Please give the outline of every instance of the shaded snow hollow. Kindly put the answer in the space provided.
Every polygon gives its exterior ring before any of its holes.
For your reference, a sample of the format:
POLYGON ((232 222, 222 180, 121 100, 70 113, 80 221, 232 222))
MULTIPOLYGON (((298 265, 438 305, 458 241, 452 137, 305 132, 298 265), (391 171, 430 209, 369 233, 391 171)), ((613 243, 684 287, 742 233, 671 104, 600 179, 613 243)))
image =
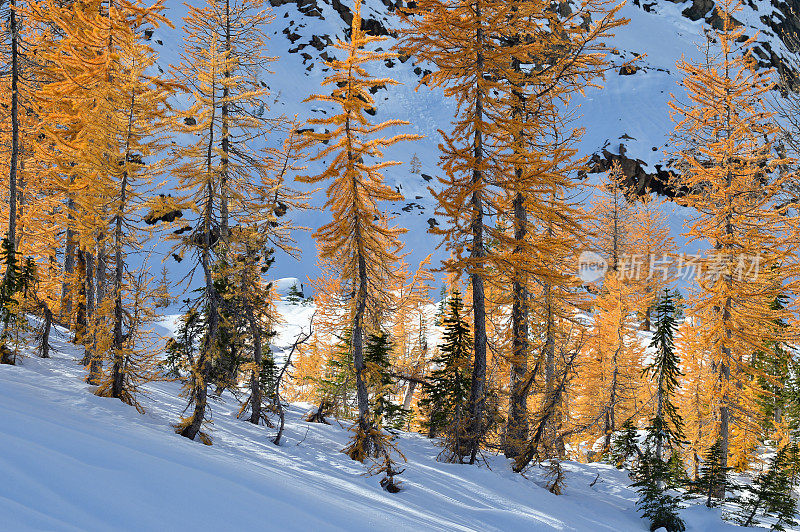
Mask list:
MULTIPOLYGON (((292 530, 648 530, 635 509, 636 494, 630 489, 626 473, 607 465, 566 462, 567 486, 564 494, 556 497, 543 488, 541 471, 533 470, 525 477, 511 472, 509 460, 491 455, 483 467, 437 463, 438 448, 422 435, 401 433, 397 443, 408 460, 402 477, 404 491, 388 495, 378 485, 379 477, 365 475, 365 467, 341 454, 349 435, 346 422, 328 426, 301 421, 308 405, 293 405, 289 407, 286 433, 281 447, 270 443, 274 430, 235 419, 238 402, 227 392, 212 404, 214 445, 209 447, 180 437, 170 429, 185 406, 178 383, 165 382, 148 385, 144 416, 116 400, 96 397, 82 380, 84 372, 77 362, 78 354, 61 329, 54 331, 52 359, 25 358, 19 366, 0 366, 0 530, 224 530, 247 529, 292 530)), ((721 521, 718 511, 696 506, 682 511, 689 531, 737 529, 721 521)))

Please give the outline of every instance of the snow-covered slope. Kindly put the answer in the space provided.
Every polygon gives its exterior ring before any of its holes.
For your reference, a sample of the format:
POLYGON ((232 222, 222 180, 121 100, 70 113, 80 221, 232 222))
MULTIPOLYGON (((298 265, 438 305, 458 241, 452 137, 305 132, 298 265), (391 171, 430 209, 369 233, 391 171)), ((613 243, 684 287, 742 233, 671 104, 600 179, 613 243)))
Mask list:
MULTIPOLYGON (((272 429, 235 419, 237 401, 227 393, 212 403, 214 444, 209 447, 174 434, 169 424, 178 418, 184 405, 177 382, 149 385, 145 416, 116 400, 96 397, 82 381, 84 372, 62 330, 55 331, 55 355, 50 359, 25 358, 19 366, 0 366, 0 530, 484 530, 547 530, 622 531, 647 530, 634 507, 636 496, 625 473, 606 465, 566 463, 567 486, 563 495, 556 497, 543 488, 542 473, 535 469, 525 477, 512 473, 505 457, 489 456, 483 467, 437 463, 438 448, 419 434, 399 434, 398 445, 408 460, 402 478, 404 491, 391 495, 378 487, 378 478, 365 475, 365 467, 340 453, 348 438, 347 423, 324 425, 302 422, 303 405, 291 405, 282 446, 271 444, 272 429)), ((682 511, 689 531, 732 530, 738 529, 720 520, 718 511, 696 505, 682 511)))
MULTIPOLYGON (((716 22, 712 0, 630 0, 620 13, 631 22, 618 30, 611 43, 619 49, 619 55, 609 57, 615 67, 609 71, 602 90, 594 89, 575 101, 579 117, 576 124, 586 127, 586 134, 580 146, 581 155, 599 154, 599 160, 619 154, 621 146, 634 166, 638 160, 637 180, 657 174, 658 166, 667 168, 665 147, 673 127, 667 103, 672 93, 680 98, 683 93, 675 66, 677 59, 699 57, 698 46, 706 42, 706 32, 716 22), (633 75, 621 75, 619 66, 638 55, 638 69, 633 75)), ((405 195, 406 200, 389 207, 399 225, 409 230, 405 238, 412 265, 433 251, 438 239, 426 231, 435 222, 434 201, 427 187, 437 186, 439 129, 448 129, 455 108, 439 91, 417 86, 424 65, 416 68, 412 59, 371 66, 375 76, 390 76, 403 84, 376 93, 377 119, 401 118, 412 124, 402 130, 425 135, 424 139, 395 146, 385 152, 388 157, 406 164, 386 169, 387 180, 405 195), (409 163, 415 154, 421 163, 420 173, 411 173, 409 163)), ((303 120, 329 112, 330 108, 318 103, 302 103, 307 96, 318 91, 327 70, 322 59, 337 54, 331 43, 344 36, 351 16, 348 0, 270 0, 275 18, 267 28, 269 54, 278 58, 269 68, 275 73, 261 76, 274 95, 273 114, 283 113, 303 120)), ((793 57, 778 32, 796 33, 800 25, 796 1, 748 0, 737 18, 744 23, 747 35, 758 36, 756 56, 764 65, 786 69, 793 57)), ((168 14, 176 28, 161 26, 151 38, 163 71, 178 61, 182 42, 182 18, 188 10, 181 0, 167 0, 168 14)), ((298 245, 303 251, 301 262, 279 255, 270 274, 279 277, 294 276, 303 280, 316 272, 313 242, 309 233, 298 233, 298 245)), ((375 33, 386 34, 399 24, 392 12, 395 0, 365 0, 362 12, 366 25, 375 33)), ((329 219, 327 212, 311 211, 295 215, 299 223, 313 230, 329 219)), ((190 267, 170 260, 169 267, 176 279, 190 267)), ((447 251, 440 249, 433 254, 434 266, 447 251)), ((322 206, 324 192, 318 192, 312 203, 322 206)), ((318 164, 309 164, 309 174, 319 170, 318 164)), ((395 40, 390 36, 383 48, 390 48, 395 40)), ((201 5, 204 0, 190 0, 190 4, 201 5)), ((281 139, 264 139, 274 145, 281 139)))

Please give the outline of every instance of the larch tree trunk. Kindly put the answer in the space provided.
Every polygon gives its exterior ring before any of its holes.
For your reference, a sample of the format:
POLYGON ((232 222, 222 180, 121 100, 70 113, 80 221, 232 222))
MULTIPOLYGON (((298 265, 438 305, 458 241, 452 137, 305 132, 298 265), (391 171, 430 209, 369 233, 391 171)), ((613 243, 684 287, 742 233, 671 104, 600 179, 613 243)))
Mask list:
POLYGON ((95 260, 92 254, 88 251, 84 251, 85 270, 84 274, 85 318, 87 333, 91 324, 91 336, 84 335, 83 339, 84 349, 84 355, 83 364, 89 366, 89 373, 86 380, 89 384, 95 385, 99 384, 100 370, 100 362, 97 356, 94 337, 96 333, 95 327, 96 301, 96 293, 95 260))
MULTIPOLYGON (((367 293, 367 280, 366 263, 364 257, 360 254, 358 258, 358 285, 356 305, 356 309, 353 320, 353 357, 356 380, 356 392, 359 415, 359 424, 362 430, 369 430, 369 398, 364 375, 365 365, 363 352, 364 346, 364 318, 366 313, 367 293)), ((356 227, 356 238, 361 239, 360 231, 356 227)), ((373 449, 364 449, 365 454, 370 455, 373 449)))
MULTIPOLYGON (((129 187, 129 174, 127 169, 122 173, 119 190, 119 201, 114 222, 114 258, 115 264, 113 290, 114 290, 113 343, 112 390, 111 397, 122 398, 125 381, 125 366, 123 322, 123 282, 125 265, 123 250, 123 220, 127 206, 129 187)), ((134 89, 130 98, 124 162, 126 166, 131 160, 130 146, 132 137, 136 93, 134 89)))
POLYGON ((82 343, 87 330, 86 297, 86 285, 84 281, 86 268, 86 257, 84 252, 76 244, 75 249, 75 269, 76 303, 75 332, 74 339, 76 343, 82 343))
POLYGON ((114 360, 112 370, 112 397, 121 398, 123 393, 124 383, 124 363, 123 308, 122 295, 123 285, 124 263, 122 248, 123 234, 122 222, 125 205, 127 201, 128 173, 123 172, 120 188, 120 200, 115 221, 114 234, 114 256, 115 260, 114 283, 114 319, 113 344, 114 360))
POLYGON ((75 295, 73 291, 76 254, 76 234, 72 225, 74 222, 74 201, 71 197, 67 202, 68 223, 65 238, 64 265, 64 278, 62 284, 61 304, 59 314, 60 321, 69 327, 72 323, 72 311, 73 299, 75 295))
POLYGON ((223 76, 226 81, 223 87, 221 111, 221 151, 220 192, 220 237, 223 243, 227 244, 229 240, 229 197, 228 190, 230 139, 229 124, 229 103, 230 89, 227 82, 231 77, 230 66, 232 43, 230 11, 230 0, 225 1, 225 46, 226 62, 223 76))
MULTIPOLYGON (((484 416, 486 393, 486 356, 487 342, 485 297, 483 271, 485 258, 483 196, 480 188, 483 181, 483 134, 482 130, 483 112, 483 96, 480 89, 476 92, 475 113, 475 123, 478 124, 474 136, 474 156, 473 185, 477 189, 473 192, 471 201, 472 213, 472 242, 471 257, 474 259, 470 276, 472 286, 474 331, 474 359, 469 404, 469 418, 467 439, 468 445, 463 448, 469 455, 469 464, 475 463, 482 435, 484 431, 484 416)), ((475 5, 477 19, 476 40, 478 51, 476 59, 478 74, 482 75, 484 67, 484 56, 482 50, 484 39, 481 14, 481 4, 479 0, 475 5)))
MULTIPOLYGON (((207 330, 197 359, 193 394, 194 408, 191 420, 179 434, 193 440, 200 431, 205 418, 208 390, 208 380, 211 370, 211 360, 216 350, 219 330, 219 298, 214 283, 211 260, 212 246, 212 219, 214 204, 214 188, 212 180, 214 173, 213 160, 214 130, 216 105, 212 102, 212 116, 210 120, 209 140, 207 146, 205 157, 205 163, 207 179, 206 192, 206 201, 201 218, 202 230, 201 263, 203 271, 205 284, 204 290, 207 307, 207 330)), ((211 93, 216 95, 214 86, 211 93)))
POLYGON ((211 369, 211 359, 215 350, 219 330, 218 297, 213 282, 211 259, 211 210, 213 206, 213 190, 210 183, 207 191, 208 197, 203 222, 203 238, 204 242, 201 260, 204 274, 205 286, 205 295, 207 302, 207 329, 197 361, 197 373, 195 377, 194 392, 194 409, 190 423, 181 431, 181 435, 193 440, 200 431, 205 417, 205 412, 207 405, 208 384, 207 380, 211 369))
POLYGON ((611 446, 611 440, 616 428, 616 405, 618 401, 618 377, 619 373, 618 366, 618 357, 621 347, 617 347, 612 358, 612 364, 613 368, 609 393, 609 402, 606 408, 604 422, 604 430, 605 434, 604 445, 604 450, 609 450, 611 446))
MULTIPOLYGON (((514 268, 512 286, 512 354, 510 384, 509 415, 506 429, 505 456, 512 458, 520 454, 528 435, 528 414, 527 403, 528 387, 526 386, 529 343, 529 326, 528 275, 521 257, 525 250, 528 228, 526 197, 518 191, 513 199, 514 237, 515 244, 514 255, 514 268)), ((512 91, 514 99, 512 114, 516 119, 515 123, 520 123, 524 112, 524 97, 520 88, 516 85, 512 91)), ((523 152, 525 139, 522 129, 519 125, 514 134, 514 143, 516 151, 523 152)), ((523 178, 523 168, 517 166, 514 171, 516 181, 521 187, 523 178)), ((516 56, 512 61, 512 67, 516 73, 521 71, 521 61, 516 56)), ((514 39, 515 43, 521 39, 518 34, 514 39)))
POLYGON ((19 85, 19 51, 18 47, 19 31, 19 22, 16 7, 16 0, 10 0, 9 28, 11 35, 11 100, 10 104, 11 122, 11 150, 9 164, 9 208, 7 237, 16 252, 17 246, 17 174, 19 163, 19 85))
POLYGON ((262 400, 261 393, 260 370, 263 364, 263 351, 261 332, 261 328, 256 318, 252 308, 248 305, 247 314, 253 340, 253 357, 254 367, 252 372, 250 385, 251 389, 251 395, 250 399, 251 407, 251 416, 249 421, 254 424, 259 424, 261 417, 261 404, 262 400))
MULTIPOLYGON (((511 383, 508 424, 506 431, 505 455, 510 458, 516 457, 527 439, 528 427, 527 391, 526 380, 528 356, 528 320, 529 316, 527 282, 527 276, 523 268, 517 268, 512 284, 512 342, 511 383)), ((522 244, 527 236, 527 215, 524 203, 525 199, 523 195, 518 193, 514 200, 514 216, 516 249, 514 254, 521 254, 524 248, 522 244)), ((521 178, 522 169, 517 169, 516 174, 521 178)))
POLYGON ((45 302, 42 307, 44 320, 43 319, 42 333, 40 338, 39 355, 42 358, 49 358, 49 340, 53 318, 52 312, 48 305, 45 302))
MULTIPOLYGON (((487 360, 486 356, 487 338, 485 322, 486 317, 483 273, 474 271, 470 276, 473 296, 473 313, 475 338, 474 343, 474 357, 469 404, 468 444, 465 448, 469 455, 471 464, 475 462, 481 438, 483 432, 486 388, 486 368, 487 360)), ((482 213, 475 216, 473 228, 473 245, 477 252, 473 251, 475 257, 483 257, 483 226, 482 213)), ((473 194, 473 206, 480 213, 482 209, 481 193, 477 192, 473 194)))

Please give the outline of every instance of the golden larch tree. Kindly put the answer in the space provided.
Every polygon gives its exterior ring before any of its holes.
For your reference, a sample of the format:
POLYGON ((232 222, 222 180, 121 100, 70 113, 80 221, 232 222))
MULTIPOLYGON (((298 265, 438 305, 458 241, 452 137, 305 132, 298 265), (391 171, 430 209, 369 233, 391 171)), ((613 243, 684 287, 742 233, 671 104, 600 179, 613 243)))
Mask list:
POLYGON ((334 219, 317 230, 314 236, 320 244, 320 256, 339 265, 344 288, 351 293, 352 351, 356 380, 356 392, 359 412, 352 457, 360 460, 379 451, 372 436, 375 428, 369 416, 369 398, 364 376, 364 352, 365 328, 377 315, 393 306, 391 288, 399 285, 397 267, 402 246, 399 237, 404 230, 391 226, 389 218, 379 207, 379 202, 401 200, 402 196, 384 183, 383 170, 399 163, 383 159, 383 149, 403 140, 411 140, 417 137, 408 133, 381 138, 377 134, 407 123, 399 120, 389 120, 376 124, 370 122, 366 113, 376 108, 370 89, 398 84, 393 79, 372 77, 366 69, 367 64, 396 57, 395 53, 373 51, 366 48, 386 39, 367 35, 361 26, 360 0, 356 0, 349 42, 337 41, 336 48, 346 54, 342 60, 332 60, 326 63, 333 73, 323 80, 323 87, 332 87, 331 94, 311 96, 308 100, 331 103, 340 110, 330 117, 308 120, 314 128, 331 128, 325 132, 312 131, 307 133, 306 146, 328 144, 310 159, 315 162, 330 156, 330 161, 320 174, 301 178, 304 182, 317 183, 328 180, 326 207, 334 219))
MULTIPOLYGON (((687 314, 697 328, 699 346, 710 354, 710 366, 716 368, 716 376, 706 385, 714 385, 718 410, 716 436, 721 441, 722 465, 726 467, 731 450, 732 427, 739 425, 743 430, 747 415, 738 414, 737 400, 743 397, 742 387, 753 370, 749 362, 752 354, 767 342, 782 342, 791 331, 774 328, 775 320, 788 319, 789 309, 771 308, 772 304, 781 293, 791 296, 795 293, 796 258, 791 236, 796 229, 795 218, 779 207, 781 194, 791 175, 776 170, 783 162, 774 152, 775 139, 779 131, 764 103, 765 94, 772 86, 769 72, 759 72, 749 50, 754 39, 741 39, 744 29, 731 18, 742 6, 735 0, 723 0, 717 7, 722 19, 722 26, 708 45, 705 58, 699 62, 680 61, 677 65, 683 73, 688 102, 683 104, 674 98, 671 103, 676 124, 675 147, 680 168, 676 183, 688 191, 680 200, 697 212, 684 225, 689 241, 701 241, 707 245, 706 255, 696 260, 700 271, 696 286, 689 295, 687 314)), ((716 496, 723 496, 724 487, 719 486, 716 496)))
MULTIPOLYGON (((205 329, 198 355, 194 359, 186 387, 194 412, 179 422, 175 430, 193 440, 205 421, 208 386, 212 368, 226 353, 222 340, 241 343, 232 322, 238 312, 231 306, 234 301, 251 306, 256 301, 251 297, 239 297, 267 287, 255 275, 267 263, 273 247, 295 253, 290 233, 291 223, 280 219, 291 209, 303 207, 305 199, 286 186, 286 174, 297 169, 294 162, 298 151, 292 133, 297 127, 283 116, 270 117, 269 112, 269 92, 259 78, 271 59, 265 55, 265 39, 262 26, 272 19, 261 3, 244 0, 237 2, 211 0, 203 7, 190 7, 185 22, 184 50, 175 71, 176 82, 186 86, 191 96, 191 107, 176 114, 176 127, 193 141, 176 151, 172 173, 178 180, 179 196, 164 207, 189 209, 195 214, 197 223, 191 232, 174 236, 179 253, 193 253, 201 270, 203 293, 196 305, 203 310, 205 329), (243 260, 228 260, 228 253, 243 260), (227 283, 226 278, 236 279, 238 283, 227 283)), ((270 307, 270 297, 264 297, 262 309, 239 309, 249 320, 246 345, 252 345, 252 335, 267 339, 271 320, 264 318, 270 307)), ((261 419, 259 395, 256 391, 247 402, 252 410, 251 421, 261 419)), ((235 384, 238 365, 230 364, 232 374, 226 375, 219 389, 235 384)))

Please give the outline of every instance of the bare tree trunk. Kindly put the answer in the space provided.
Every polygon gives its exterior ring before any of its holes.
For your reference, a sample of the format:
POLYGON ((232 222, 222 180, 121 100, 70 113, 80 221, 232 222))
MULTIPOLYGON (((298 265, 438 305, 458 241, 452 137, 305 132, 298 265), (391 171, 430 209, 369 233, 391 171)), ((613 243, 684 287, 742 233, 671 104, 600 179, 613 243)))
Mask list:
POLYGON ((82 343, 87 330, 86 295, 86 285, 85 281, 86 271, 86 258, 84 252, 76 245, 76 274, 75 276, 76 280, 75 284, 77 289, 76 298, 77 303, 75 325, 75 334, 74 338, 76 343, 82 343))
MULTIPOLYGON (((211 233, 212 229, 211 220, 213 211, 214 189, 213 184, 209 177, 206 193, 206 203, 202 217, 202 229, 203 243, 201 253, 201 260, 205 283, 205 296, 207 304, 207 330, 196 363, 195 379, 193 392, 194 410, 190 421, 179 434, 193 440, 199 432, 205 419, 205 412, 207 405, 208 384, 207 380, 211 369, 211 360, 217 348, 219 325, 219 297, 214 286, 211 261, 211 233)), ((213 129, 214 119, 212 113, 211 128, 206 156, 206 171, 209 176, 213 175, 213 129)))
POLYGON ((94 385, 99 384, 100 370, 100 361, 97 355, 95 336, 96 334, 96 309, 95 260, 91 253, 84 251, 85 259, 85 264, 84 291, 86 303, 86 326, 92 325, 92 333, 91 338, 84 335, 83 341, 84 347, 84 355, 83 364, 89 366, 89 373, 87 377, 87 383, 94 385))
MULTIPOLYGON (((364 377, 365 364, 363 355, 364 341, 364 323, 368 294, 368 276, 366 266, 366 260, 361 251, 362 238, 361 228, 356 217, 354 232, 354 240, 358 255, 356 256, 358 271, 355 310, 353 318, 352 351, 356 382, 356 395, 359 414, 358 420, 359 430, 365 434, 369 434, 369 398, 364 377)), ((350 120, 350 113, 349 111, 345 121, 345 133, 348 140, 348 146, 352 146, 352 140, 353 132, 350 120)), ((361 450, 367 456, 374 454, 377 450, 372 448, 372 443, 368 437, 363 443, 366 447, 361 450)), ((351 169, 356 163, 352 151, 348 149, 348 165, 351 169)), ((359 184, 353 172, 353 189, 358 190, 359 184)))
MULTIPOLYGON (((513 301, 512 306, 512 349, 513 357, 511 363, 511 383, 508 424, 506 429, 505 456, 512 458, 518 455, 527 438, 528 426, 527 395, 525 384, 527 370, 528 348, 528 305, 527 276, 522 268, 517 267, 512 284, 513 301)), ((523 253, 524 248, 522 244, 526 238, 527 230, 527 215, 524 203, 524 196, 518 193, 514 200, 515 239, 517 243, 515 254, 519 256, 523 253)), ((521 179, 522 169, 516 169, 517 177, 521 179)))
POLYGON ((71 226, 73 218, 74 201, 70 198, 67 202, 68 220, 68 226, 66 232, 65 243, 64 266, 64 279, 62 285, 61 304, 59 313, 60 321, 69 327, 72 322, 73 287, 74 283, 73 275, 75 270, 76 248, 76 235, 74 230, 71 226))
MULTIPOLYGON (((548 397, 552 394, 555 383, 556 368, 555 367, 555 329, 552 288, 548 281, 544 288, 544 293, 546 320, 546 325, 544 349, 545 367, 545 396, 548 397)), ((556 417, 554 412, 548 417, 549 421, 545 429, 547 434, 555 436, 556 426, 556 417)), ((553 408, 559 408, 559 403, 554 403, 553 408)))
POLYGON ((107 281, 107 270, 108 266, 107 261, 107 255, 105 245, 105 234, 101 233, 97 240, 98 244, 98 251, 96 269, 96 299, 95 308, 100 309, 106 297, 107 281))
MULTIPOLYGON (((514 225, 515 232, 514 267, 512 285, 512 351, 509 411, 504 452, 506 457, 513 458, 520 454, 528 435, 528 419, 526 379, 529 344, 528 338, 529 330, 528 272, 524 264, 520 264, 525 251, 525 242, 528 230, 527 212, 525 203, 526 197, 518 191, 513 199, 514 225)), ((514 135, 514 147, 520 153, 524 152, 524 133, 521 126, 525 105, 524 94, 516 83, 512 90, 514 100, 512 115, 518 125, 514 135)), ((514 169, 517 186, 521 188, 523 179, 523 168, 518 166, 514 169)), ((521 72, 520 58, 514 57, 512 61, 512 68, 517 73, 521 72)), ((514 44, 518 44, 521 36, 517 34, 514 38, 514 44)))
POLYGON ((17 220, 17 173, 19 162, 19 107, 18 103, 19 95, 18 81, 19 77, 18 39, 19 39, 18 15, 16 7, 16 0, 10 0, 9 28, 11 35, 11 125, 12 132, 11 139, 11 151, 9 165, 9 212, 7 237, 15 252, 17 248, 17 236, 16 232, 17 220))
POLYGON ((128 173, 124 171, 120 189, 120 201, 115 222, 114 237, 114 253, 115 261, 114 284, 114 322, 113 339, 114 361, 112 369, 112 397, 121 398, 124 386, 123 323, 123 309, 122 296, 124 268, 124 262, 122 250, 122 227, 123 215, 127 197, 128 173))
MULTIPOLYGON (((122 298, 124 269, 125 265, 123 251, 123 219, 127 205, 129 181, 129 174, 127 168, 122 174, 119 201, 115 218, 114 235, 114 258, 115 262, 114 283, 114 316, 113 343, 114 361, 112 369, 112 397, 121 398, 124 390, 125 373, 125 357, 123 353, 124 344, 123 325, 123 303, 122 298)), ((131 160, 130 145, 132 134, 132 128, 134 121, 136 92, 132 91, 129 103, 128 126, 127 131, 124 163, 127 165, 131 160)))
POLYGON ((604 430, 605 436, 603 449, 606 451, 610 449, 612 436, 616 428, 616 421, 615 416, 616 404, 618 400, 618 375, 617 360, 619 348, 612 358, 613 369, 610 390, 609 403, 606 408, 604 419, 604 430))
POLYGON ((248 308, 248 318, 254 345, 254 353, 253 360, 255 366, 251 374, 251 383, 250 381, 251 393, 250 401, 251 407, 251 416, 249 421, 254 424, 259 424, 261 417, 261 393, 260 370, 263 364, 261 329, 256 319, 252 308, 248 308))
MULTIPOLYGON (((369 424, 369 399, 364 376, 365 365, 363 356, 364 336, 364 318, 366 309, 367 289, 367 280, 366 263, 363 256, 358 256, 359 286, 357 294, 356 310, 353 322, 353 337, 352 341, 354 366, 356 379, 356 394, 359 413, 358 423, 363 430, 368 430, 369 424)), ((365 454, 370 455, 373 449, 364 449, 365 454)), ((360 231, 356 228, 357 238, 360 238, 360 231)))
MULTIPOLYGON (((729 396, 727 389, 722 398, 719 409, 720 420, 719 425, 719 438, 721 443, 720 456, 720 464, 723 471, 728 465, 730 422, 729 396)), ((720 365, 719 373, 724 387, 730 379, 730 367, 725 359, 720 365)), ((725 485, 714 486, 714 496, 721 499, 725 497, 725 485)), ((722 348, 723 356, 730 360, 730 349, 726 347, 722 348)))
MULTIPOLYGON (((474 135, 474 155, 473 184, 476 188, 472 195, 472 245, 471 256, 474 260, 470 277, 473 295, 474 343, 474 360, 470 393, 467 445, 463 447, 470 457, 470 464, 475 462, 483 430, 486 393, 486 350, 487 344, 485 298, 483 272, 485 252, 484 241, 483 199, 480 188, 483 180, 483 161, 482 130, 477 128, 474 135)), ((478 74, 482 75, 484 67, 484 57, 482 51, 484 40, 481 13, 481 2, 476 2, 477 27, 476 40, 479 49, 476 60, 478 74)), ((476 94, 475 111, 475 121, 480 125, 483 120, 483 104, 482 93, 479 89, 476 94)))
MULTIPOLYGON (((221 112, 221 144, 222 152, 221 156, 220 189, 220 237, 223 243, 227 244, 229 240, 229 205, 228 188, 230 140, 229 125, 229 103, 230 89, 227 83, 223 86, 221 112)), ((230 79, 231 73, 229 68, 232 50, 232 43, 230 11, 230 0, 226 0, 224 17, 226 63, 224 73, 224 77, 226 81, 230 79)))
POLYGON ((95 326, 92 337, 93 355, 96 361, 98 373, 102 367, 103 361, 98 350, 98 335, 100 332, 100 326, 105 317, 101 314, 107 293, 107 254, 105 246, 105 235, 102 231, 97 240, 97 245, 98 249, 96 265, 96 295, 94 309, 95 321, 95 326))
POLYGON ((415 381, 409 381, 406 392, 404 396, 403 405, 403 410, 410 410, 413 397, 416 387, 418 383, 415 381))
MULTIPOLYGON (((726 340, 721 349, 722 358, 719 368, 720 379, 725 391, 721 400, 719 410, 720 417, 719 428, 719 437, 721 445, 721 466, 724 470, 728 464, 730 421, 728 386, 731 377, 730 373, 732 358, 732 353, 730 347, 732 337, 731 328, 735 326, 731 322, 731 309, 732 301, 729 295, 725 301, 724 308, 716 310, 722 312, 722 319, 726 340)), ((734 234, 731 207, 728 203, 728 210, 725 217, 725 232, 730 243, 734 234)), ((729 165, 733 164, 732 157, 728 154, 722 162, 728 167, 726 178, 726 186, 729 190, 735 180, 729 165)), ((731 136, 733 112, 729 105, 726 110, 726 124, 727 136, 731 136)), ((725 497, 725 485, 714 486, 714 496, 721 499, 725 497)), ((729 294, 732 287, 732 278, 730 274, 726 274, 724 279, 729 294)), ((724 249, 721 243, 717 242, 714 249, 730 252, 730 249, 724 249)), ((725 92, 728 97, 731 90, 730 85, 726 84, 725 92)), ((728 56, 730 52, 726 51, 725 64, 728 65, 728 56)), ((726 79, 730 79, 730 74, 726 65, 726 79)))
POLYGON ((49 358, 49 340, 53 318, 52 312, 47 304, 43 303, 42 307, 44 320, 43 325, 39 348, 39 356, 42 358, 49 358))
POLYGON ((571 354, 568 360, 565 361, 564 368, 559 377, 559 381, 554 384, 552 391, 549 396, 545 397, 545 403, 541 414, 535 422, 532 431, 532 436, 528 441, 522 453, 516 457, 512 470, 516 472, 522 472, 534 458, 539 455, 539 447, 545 435, 546 428, 551 422, 552 417, 556 414, 557 410, 556 406, 561 402, 567 386, 574 363, 581 348, 577 348, 571 354))
MULTIPOLYGON (((210 260, 210 241, 211 237, 210 214, 210 208, 205 216, 204 227, 204 237, 205 243, 202 253, 202 263, 206 284, 205 289, 208 307, 208 329, 204 338, 202 347, 198 355, 196 380, 194 384, 193 396, 194 402, 194 409, 190 423, 181 431, 181 435, 193 440, 200 431, 205 417, 205 412, 207 405, 207 378, 210 373, 211 359, 216 348, 219 327, 218 298, 213 282, 210 260)), ((212 191, 209 190, 208 205, 213 201, 212 191)))

